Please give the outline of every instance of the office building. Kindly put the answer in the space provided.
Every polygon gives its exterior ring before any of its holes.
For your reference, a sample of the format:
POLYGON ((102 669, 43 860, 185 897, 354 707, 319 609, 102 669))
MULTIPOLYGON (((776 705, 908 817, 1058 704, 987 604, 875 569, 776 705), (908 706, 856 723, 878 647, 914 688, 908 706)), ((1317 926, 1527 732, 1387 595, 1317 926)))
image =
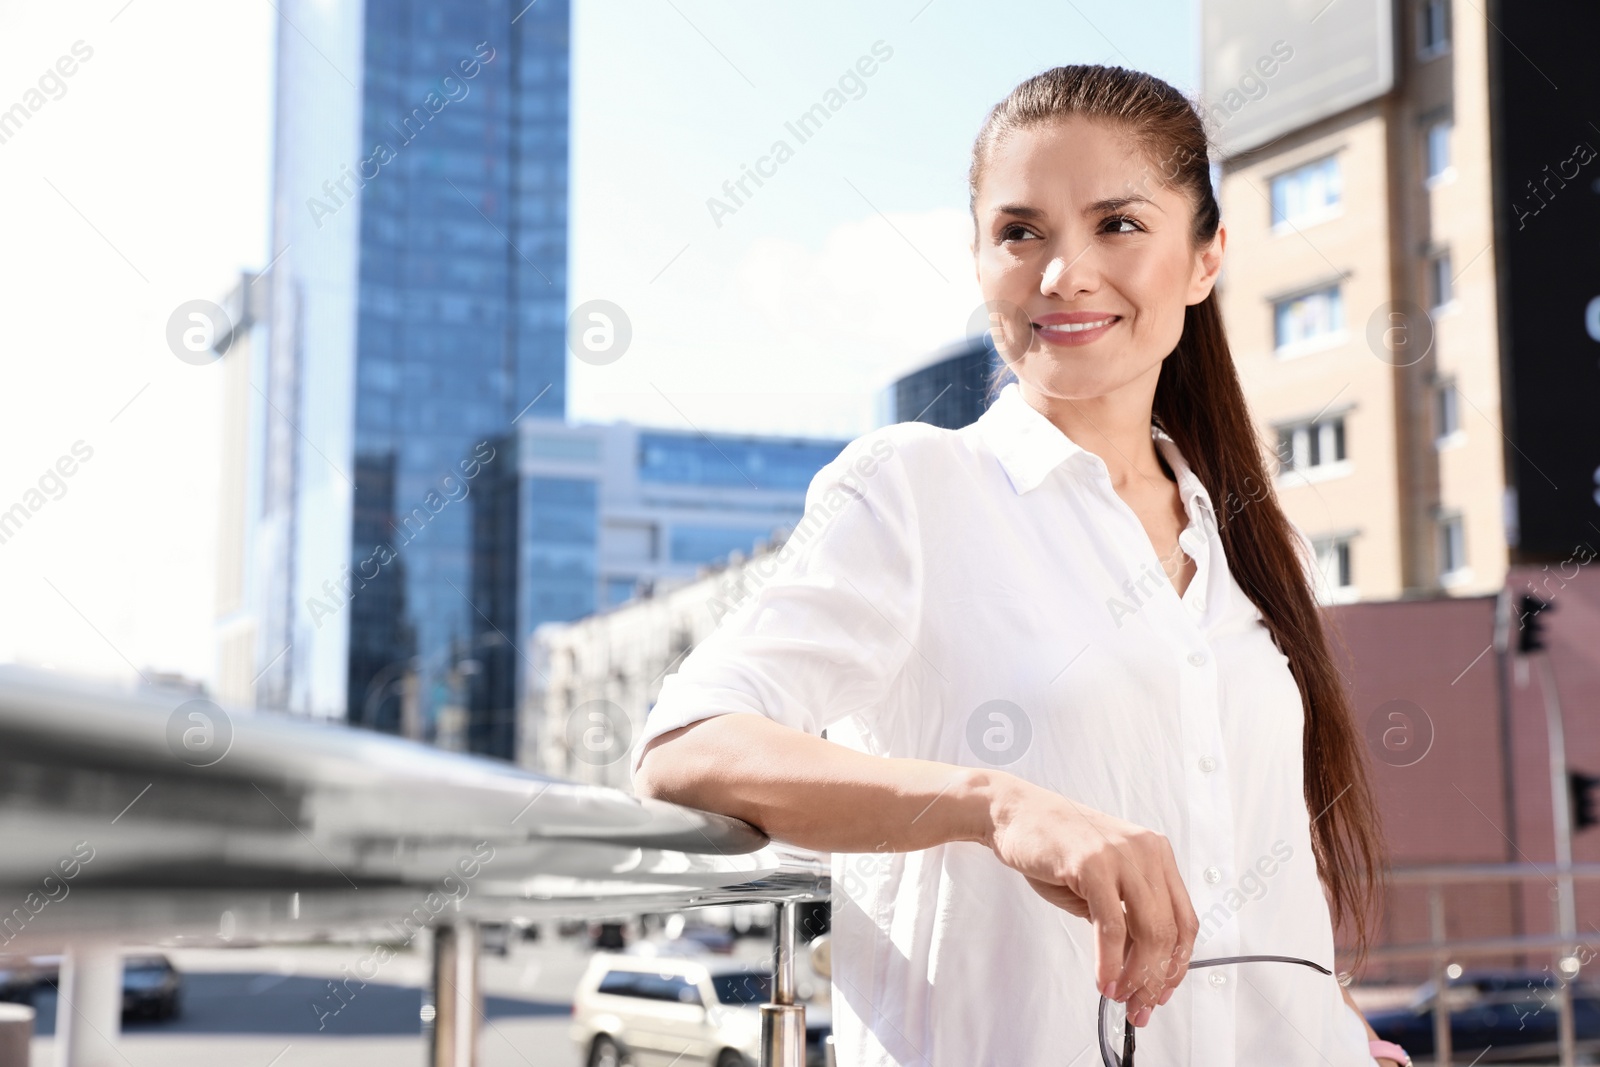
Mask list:
POLYGON ((474 571, 473 508, 461 503, 494 480, 494 462, 481 457, 520 422, 565 418, 569 12, 566 0, 527 5, 475 0, 322 3, 288 0, 279 6, 269 333, 257 539, 264 559, 258 614, 256 697, 261 705, 397 731, 408 713, 411 729, 430 737, 441 714, 459 717, 461 651, 483 622, 469 591, 487 583, 474 571), (368 699, 398 682, 407 699, 368 699))
POLYGON ((223 365, 222 400, 220 422, 217 548, 214 629, 216 652, 214 696, 223 706, 250 707, 254 705, 254 679, 260 669, 258 658, 259 622, 255 609, 262 572, 255 558, 257 546, 253 516, 261 491, 261 436, 250 431, 261 424, 266 401, 260 387, 264 380, 266 283, 259 275, 246 272, 218 306, 222 316, 211 324, 211 351, 223 365))
POLYGON ((524 426, 519 439, 522 500, 561 499, 568 503, 561 513, 547 507, 539 517, 530 514, 521 542, 518 582, 526 646, 517 743, 519 762, 569 778, 627 788, 626 767, 594 747, 595 729, 606 735, 601 747, 619 742, 605 731, 637 729, 668 671, 749 593, 744 577, 748 564, 781 544, 803 519, 806 492, 817 471, 841 452, 847 441, 668 431, 625 424, 556 427, 540 423, 524 426), (570 743, 565 730, 571 724, 580 738, 570 743))
POLYGON ((1208 0, 1203 7, 1204 102, 1229 244, 1218 291, 1235 358, 1264 439, 1277 451, 1277 489, 1288 515, 1312 536, 1335 600, 1488 593, 1500 589, 1513 563, 1561 560, 1586 539, 1600 538, 1594 471, 1600 467, 1600 422, 1592 414, 1600 349, 1600 266, 1576 244, 1600 231, 1594 155, 1600 136, 1584 107, 1600 93, 1600 77, 1583 44, 1600 31, 1600 9, 1568 1, 1538 8, 1432 0, 1370 0, 1333 6, 1267 8, 1244 0, 1208 0))
MULTIPOLYGON (((479 611, 474 626, 453 657, 461 698, 448 704, 463 711, 445 716, 444 735, 464 730, 464 748, 509 757, 535 740, 515 734, 521 694, 544 683, 523 650, 540 624, 581 619, 693 577, 702 567, 737 553, 749 553, 801 518, 806 489, 817 471, 840 452, 847 441, 671 431, 622 423, 565 425, 539 420, 520 420, 517 434, 496 443, 496 454, 465 501, 471 516, 474 568, 470 597, 479 611)), ((404 706, 404 679, 397 675, 395 697, 404 706)))
POLYGON ((988 334, 984 333, 942 348, 902 372, 891 385, 893 422, 919 421, 950 429, 958 429, 975 421, 991 403, 990 379, 1000 359, 988 334))

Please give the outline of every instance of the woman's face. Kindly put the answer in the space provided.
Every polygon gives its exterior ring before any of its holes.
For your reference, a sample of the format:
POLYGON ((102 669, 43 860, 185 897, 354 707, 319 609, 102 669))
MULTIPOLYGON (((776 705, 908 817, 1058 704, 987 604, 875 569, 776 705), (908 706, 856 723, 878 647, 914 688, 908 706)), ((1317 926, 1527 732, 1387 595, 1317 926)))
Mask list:
POLYGON ((982 175, 976 203, 975 266, 998 346, 1020 380, 1052 399, 1081 400, 1108 396, 1136 382, 1152 394, 1162 360, 1173 351, 1181 335, 1186 308, 1208 295, 1220 266, 1225 234, 1221 229, 1209 247, 1195 250, 1191 243, 1193 206, 1185 194, 1160 183, 1161 165, 1148 159, 1114 126, 1074 117, 1013 131, 992 148, 982 175))

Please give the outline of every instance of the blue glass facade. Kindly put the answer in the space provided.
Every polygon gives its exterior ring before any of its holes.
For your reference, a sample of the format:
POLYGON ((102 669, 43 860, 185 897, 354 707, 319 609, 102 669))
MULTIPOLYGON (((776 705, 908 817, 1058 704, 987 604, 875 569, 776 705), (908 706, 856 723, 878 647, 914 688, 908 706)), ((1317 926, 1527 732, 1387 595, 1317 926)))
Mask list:
MULTIPOLYGON (((512 463, 504 442, 519 411, 543 392, 534 416, 564 416, 568 81, 568 13, 565 3, 540 3, 521 13, 497 2, 369 1, 366 7, 362 176, 374 175, 363 188, 355 401, 356 554, 369 548, 361 532, 405 531, 407 514, 483 443, 501 441, 485 468, 512 463)), ((426 696, 438 691, 467 712, 466 747, 509 757, 514 689, 496 668, 518 637, 514 596, 501 596, 481 572, 498 572, 514 554, 516 509, 497 470, 488 472, 474 506, 441 509, 405 551, 407 566, 394 572, 401 593, 367 619, 353 614, 349 658, 349 709, 363 708, 370 684, 391 662, 418 659, 426 696)), ((583 505, 562 499, 563 508, 535 511, 528 538, 582 536, 581 519, 559 532, 547 528, 583 505)), ((379 700, 372 726, 393 729, 395 700, 379 700)), ((440 709, 424 705, 421 719, 429 724, 440 709)))
POLYGON ((599 485, 593 479, 540 477, 524 480, 523 502, 525 525, 521 543, 526 592, 527 630, 544 621, 577 619, 597 610, 598 582, 597 546, 599 526, 599 485))
POLYGON ((767 539, 772 531, 768 528, 746 527, 705 526, 680 524, 671 528, 669 558, 674 563, 707 563, 726 556, 735 551, 750 554, 756 542, 767 539))
POLYGON ((642 482, 771 490, 805 490, 817 471, 840 452, 839 443, 806 439, 787 439, 657 432, 642 432, 639 437, 638 477, 642 482))
POLYGON ((288 453, 275 486, 285 531, 278 557, 277 634, 262 639, 261 662, 289 646, 258 684, 259 702, 432 738, 444 709, 465 720, 465 747, 508 756, 515 687, 502 668, 520 640, 515 568, 522 523, 532 523, 539 538, 580 504, 559 486, 555 509, 534 514, 519 499, 513 419, 564 419, 570 9, 564 0, 512 3, 489 0, 369 0, 363 5, 284 0, 280 18, 274 221, 273 381, 279 384, 281 425, 267 427, 267 450, 288 453))
POLYGON ((680 432, 621 423, 556 426, 523 421, 517 441, 523 513, 519 546, 520 627, 529 640, 540 623, 571 621, 674 582, 693 578, 700 568, 772 538, 775 531, 791 529, 803 515, 806 490, 819 469, 838 455, 847 441, 680 432))

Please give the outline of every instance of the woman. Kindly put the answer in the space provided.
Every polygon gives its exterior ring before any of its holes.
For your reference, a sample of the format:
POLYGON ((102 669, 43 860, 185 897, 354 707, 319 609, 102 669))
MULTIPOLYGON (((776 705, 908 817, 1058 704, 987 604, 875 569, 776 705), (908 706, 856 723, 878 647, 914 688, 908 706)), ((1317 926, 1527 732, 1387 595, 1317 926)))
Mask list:
POLYGON ((639 792, 746 819, 777 839, 833 853, 833 1020, 841 1065, 1098 1064, 1100 995, 1125 1005, 1145 1064, 1390 1066, 1405 1053, 1377 1042, 1332 973, 1280 961, 1237 962, 1188 973, 1188 960, 1256 954, 1300 958, 1334 972, 1332 921, 1349 916, 1365 953, 1384 854, 1362 749, 1315 607, 1309 545, 1278 507, 1232 363, 1213 291, 1226 238, 1210 183, 1205 134, 1192 106, 1164 81, 1119 68, 1071 65, 1030 78, 990 113, 975 144, 970 178, 976 272, 1012 381, 976 423, 957 431, 903 422, 856 439, 811 484, 806 515, 752 594, 664 683, 633 756, 639 792))

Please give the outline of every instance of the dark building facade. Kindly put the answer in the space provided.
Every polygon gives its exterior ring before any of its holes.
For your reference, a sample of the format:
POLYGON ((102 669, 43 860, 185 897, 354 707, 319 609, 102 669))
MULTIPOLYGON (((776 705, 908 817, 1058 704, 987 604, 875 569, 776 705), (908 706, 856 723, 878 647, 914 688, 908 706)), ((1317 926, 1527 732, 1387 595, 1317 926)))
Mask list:
POLYGON ((927 362, 896 380, 893 385, 893 418, 895 422, 920 421, 947 428, 956 429, 974 422, 992 402, 990 382, 1000 361, 988 333, 940 349, 927 362))

